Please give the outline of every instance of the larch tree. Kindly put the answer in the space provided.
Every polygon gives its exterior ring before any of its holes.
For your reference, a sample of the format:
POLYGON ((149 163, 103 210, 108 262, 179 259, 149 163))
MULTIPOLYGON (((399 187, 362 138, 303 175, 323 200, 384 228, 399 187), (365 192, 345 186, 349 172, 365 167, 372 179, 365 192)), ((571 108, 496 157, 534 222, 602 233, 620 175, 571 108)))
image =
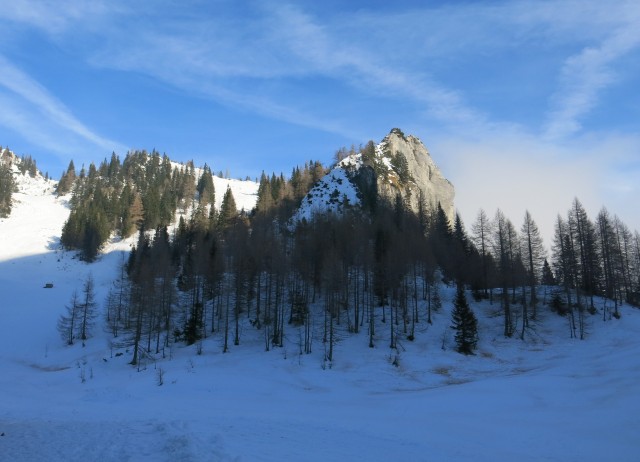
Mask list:
POLYGON ((501 301, 504 317, 504 333, 505 337, 511 337, 513 333, 513 323, 508 291, 511 285, 513 278, 513 262, 514 256, 512 252, 514 249, 512 237, 515 231, 512 224, 500 210, 497 210, 493 227, 492 244, 498 265, 499 281, 501 289, 501 301))
POLYGON ((95 301, 95 285, 93 277, 90 272, 83 285, 79 316, 79 337, 82 341, 83 346, 85 345, 85 341, 91 336, 91 333, 97 313, 97 304, 95 301))
POLYGON ((531 318, 535 319, 537 315, 537 301, 536 290, 537 284, 541 277, 540 273, 545 259, 545 251, 541 235, 535 222, 528 211, 526 211, 523 224, 521 230, 521 250, 523 262, 525 266, 527 274, 526 273, 527 280, 530 290, 531 318))
POLYGON ((480 254, 482 274, 482 288, 485 297, 489 296, 491 300, 491 289, 489 285, 489 271, 490 249, 491 224, 489 219, 484 210, 481 208, 475 222, 472 227, 473 237, 474 242, 480 254))
POLYGON ((599 259, 597 253, 595 228, 589 219, 586 211, 579 200, 575 198, 568 216, 568 232, 573 251, 575 255, 577 287, 576 296, 580 318, 582 320, 584 305, 581 297, 589 296, 591 310, 595 310, 593 297, 596 292, 598 275, 600 269, 598 265, 599 259))
MULTIPOLYGON (((613 227, 615 235, 615 242, 617 249, 617 254, 619 258, 617 266, 620 276, 621 287, 619 292, 621 296, 619 301, 628 301, 631 297, 631 252, 633 239, 631 232, 625 223, 616 215, 613 219, 613 227)), ((618 311, 615 315, 619 316, 618 311)))
POLYGON ((571 339, 576 336, 576 329, 571 290, 577 286, 575 279, 576 267, 575 256, 567 222, 558 214, 554 230, 554 240, 552 250, 552 261, 557 281, 563 286, 568 309, 570 333, 571 339))
MULTIPOLYGON (((616 317, 619 315, 618 310, 618 304, 619 298, 618 293, 619 285, 619 280, 621 273, 618 263, 621 260, 618 254, 619 249, 614 228, 613 221, 606 208, 603 207, 597 216, 596 223, 599 239, 599 252, 601 256, 601 263, 603 278, 603 295, 608 299, 614 301, 614 312, 616 317)), ((605 304, 603 311, 603 320, 607 320, 607 313, 609 310, 605 304)))
POLYGON ((63 341, 68 345, 73 345, 76 337, 81 309, 81 304, 76 290, 74 292, 68 305, 66 305, 66 315, 61 315, 58 321, 57 327, 63 341))

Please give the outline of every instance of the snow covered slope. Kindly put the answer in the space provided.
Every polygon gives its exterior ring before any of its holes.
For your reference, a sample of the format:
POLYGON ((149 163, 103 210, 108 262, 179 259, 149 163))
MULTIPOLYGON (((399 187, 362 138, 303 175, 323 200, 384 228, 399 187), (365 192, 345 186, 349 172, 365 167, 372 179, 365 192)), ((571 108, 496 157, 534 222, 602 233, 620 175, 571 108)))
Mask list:
POLYGON ((213 180, 216 193, 215 205, 218 210, 220 209, 224 195, 228 187, 230 187, 234 197, 238 211, 245 210, 243 211, 249 212, 255 207, 257 200, 257 196, 259 184, 253 181, 230 179, 226 179, 215 176, 213 176, 213 180))
POLYGON ((58 248, 59 229, 68 212, 63 199, 57 199, 44 187, 24 188, 10 218, 0 221, 0 461, 252 461, 315 460, 538 461, 637 461, 640 453, 640 365, 640 311, 624 306, 621 320, 603 322, 598 316, 590 318, 590 335, 586 341, 569 340, 566 320, 542 309, 535 334, 523 341, 502 338, 498 308, 486 302, 472 305, 480 321, 480 342, 477 356, 463 356, 453 351, 449 312, 453 289, 442 286, 443 310, 434 314, 434 325, 420 323, 416 342, 400 341, 399 350, 389 350, 385 324, 380 324, 375 348, 367 348, 367 334, 352 335, 339 331, 332 368, 323 361, 324 347, 320 340, 321 317, 314 323, 314 353, 299 355, 299 329, 287 326, 285 347, 265 352, 261 332, 246 324, 241 343, 223 355, 219 333, 204 341, 202 355, 197 355, 194 347, 175 346, 167 357, 138 370, 129 366, 130 352, 109 349, 109 336, 98 328, 85 347, 62 345, 55 324, 71 295, 90 271, 96 280, 97 300, 102 302, 129 243, 112 241, 96 263, 84 264, 58 248), (42 288, 47 281, 55 284, 51 290, 42 288))
POLYGON ((304 219, 308 221, 317 213, 334 213, 338 214, 342 213, 348 209, 359 208, 360 204, 359 193, 357 187, 353 184, 346 168, 336 167, 321 179, 309 192, 303 200, 299 208, 294 215, 292 222, 298 222, 304 219))

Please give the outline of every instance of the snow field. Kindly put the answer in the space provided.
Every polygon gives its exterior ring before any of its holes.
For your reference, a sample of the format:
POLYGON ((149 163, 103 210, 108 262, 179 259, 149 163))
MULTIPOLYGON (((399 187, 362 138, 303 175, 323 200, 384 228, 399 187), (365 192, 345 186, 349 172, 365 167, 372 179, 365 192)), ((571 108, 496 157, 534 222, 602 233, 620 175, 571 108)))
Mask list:
MULTIPOLYGON (((637 461, 640 450, 637 434, 640 429, 640 341, 640 311, 624 306, 621 320, 603 322, 599 316, 590 317, 588 340, 569 340, 567 322, 541 306, 537 330, 523 341, 503 338, 497 304, 472 303, 480 324, 480 341, 477 356, 462 356, 453 351, 453 333, 448 327, 453 288, 441 287, 443 307, 430 326, 422 318, 414 343, 399 336, 399 351, 388 349, 389 324, 377 323, 376 348, 368 348, 366 325, 359 335, 346 334, 340 326, 333 364, 324 363, 320 318, 315 320, 313 354, 300 356, 298 329, 286 326, 286 346, 265 351, 262 333, 244 322, 240 345, 223 354, 220 332, 204 341, 201 356, 194 346, 175 345, 165 359, 149 362, 139 371, 128 364, 132 352, 109 349, 110 336, 97 327, 87 345, 64 346, 55 327, 71 296, 91 271, 96 283, 96 300, 101 306, 121 261, 133 241, 112 242, 97 262, 88 266, 58 248, 59 233, 68 213, 64 199, 57 199, 44 188, 23 191, 11 217, 0 222, 0 435, 0 461, 280 461, 285 460, 564 461, 637 461), (51 290, 42 288, 47 281, 55 284, 51 290), (160 370, 164 384, 158 386, 160 370), (441 349, 444 332, 446 350, 441 349)), ((216 182, 216 197, 223 195, 216 182)))

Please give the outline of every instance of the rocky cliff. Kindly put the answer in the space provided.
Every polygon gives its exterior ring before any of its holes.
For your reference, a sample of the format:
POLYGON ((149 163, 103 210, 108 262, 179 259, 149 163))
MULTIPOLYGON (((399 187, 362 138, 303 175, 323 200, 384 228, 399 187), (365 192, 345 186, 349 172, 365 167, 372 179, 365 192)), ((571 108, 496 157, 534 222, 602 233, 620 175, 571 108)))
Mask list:
POLYGON ((439 202, 451 221, 454 217, 454 187, 442 174, 434 162, 426 148, 418 138, 410 135, 406 137, 400 129, 394 129, 377 145, 370 143, 360 152, 342 159, 324 178, 316 184, 303 200, 294 220, 311 219, 314 214, 327 212, 340 213, 348 209, 359 209, 371 212, 382 200, 393 204, 399 194, 408 208, 417 213, 421 201, 426 207, 434 209, 439 202))

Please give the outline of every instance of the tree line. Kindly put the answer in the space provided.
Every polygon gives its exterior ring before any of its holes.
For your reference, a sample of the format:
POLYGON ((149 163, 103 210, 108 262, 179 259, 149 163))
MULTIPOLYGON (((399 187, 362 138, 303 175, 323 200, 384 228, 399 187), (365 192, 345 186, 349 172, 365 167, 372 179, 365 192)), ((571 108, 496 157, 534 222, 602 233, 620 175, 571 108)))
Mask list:
MULTIPOLYGON (((36 162, 30 155, 24 155, 18 158, 15 157, 7 147, 3 149, 0 145, 0 218, 6 218, 11 214, 12 206, 13 194, 16 190, 17 186, 13 171, 14 161, 18 171, 22 175, 29 174, 33 179, 38 173, 36 162)), ((48 179, 48 174, 44 177, 48 179)))
POLYGON ((537 226, 528 211, 518 229, 499 209, 492 219, 481 209, 469 233, 458 214, 452 224, 441 207, 429 208, 424 200, 417 213, 410 212, 399 194, 392 203, 382 201, 370 210, 351 210, 343 214, 321 214, 291 227, 290 218, 307 191, 327 172, 318 161, 294 169, 288 180, 284 175, 261 175, 256 208, 250 213, 238 212, 231 189, 226 190, 219 211, 212 207, 214 193, 208 167, 198 179, 192 166, 173 168, 167 157, 139 152, 121 164, 115 157, 73 180, 72 214, 90 206, 100 195, 115 198, 129 187, 131 199, 114 201, 106 222, 124 236, 138 231, 138 243, 123 264, 119 275, 106 300, 105 323, 116 346, 132 348, 131 364, 138 364, 150 355, 164 354, 176 342, 202 347, 203 339, 218 335, 225 352, 242 341, 244 327, 251 326, 261 334, 265 350, 283 345, 288 333, 299 335, 300 352, 308 353, 320 343, 329 362, 333 360, 339 335, 365 335, 370 348, 379 344, 382 330, 390 348, 397 348, 399 341, 413 341, 441 306, 439 291, 442 282, 458 286, 451 323, 456 331, 457 350, 471 354, 478 340, 477 320, 466 300, 466 295, 500 305, 503 336, 523 338, 538 322, 541 306, 548 304, 569 320, 570 335, 582 338, 587 334, 587 314, 601 312, 605 321, 619 315, 618 306, 622 301, 637 305, 640 291, 640 237, 604 209, 592 223, 577 198, 565 218, 559 216, 550 260, 537 226), (170 227, 171 218, 180 206, 182 212, 177 225, 170 227), (99 192, 93 184, 103 185, 112 195, 99 192), (596 306, 596 298, 605 300, 604 306, 596 306), (142 194, 151 190, 151 199, 142 194))
POLYGON ((57 188, 58 196, 71 192, 70 204, 71 212, 62 230, 61 241, 65 248, 79 250, 82 258, 87 261, 93 261, 106 241, 114 233, 125 239, 140 228, 153 229, 159 226, 168 226, 173 220, 178 209, 187 210, 196 199, 203 210, 216 200, 211 169, 205 165, 200 176, 196 179, 196 171, 192 161, 183 166, 174 165, 166 154, 161 156, 157 151, 133 151, 128 153, 122 162, 114 152, 109 161, 105 159, 97 168, 92 162, 88 169, 82 168, 78 174, 72 160, 62 176, 57 188))

